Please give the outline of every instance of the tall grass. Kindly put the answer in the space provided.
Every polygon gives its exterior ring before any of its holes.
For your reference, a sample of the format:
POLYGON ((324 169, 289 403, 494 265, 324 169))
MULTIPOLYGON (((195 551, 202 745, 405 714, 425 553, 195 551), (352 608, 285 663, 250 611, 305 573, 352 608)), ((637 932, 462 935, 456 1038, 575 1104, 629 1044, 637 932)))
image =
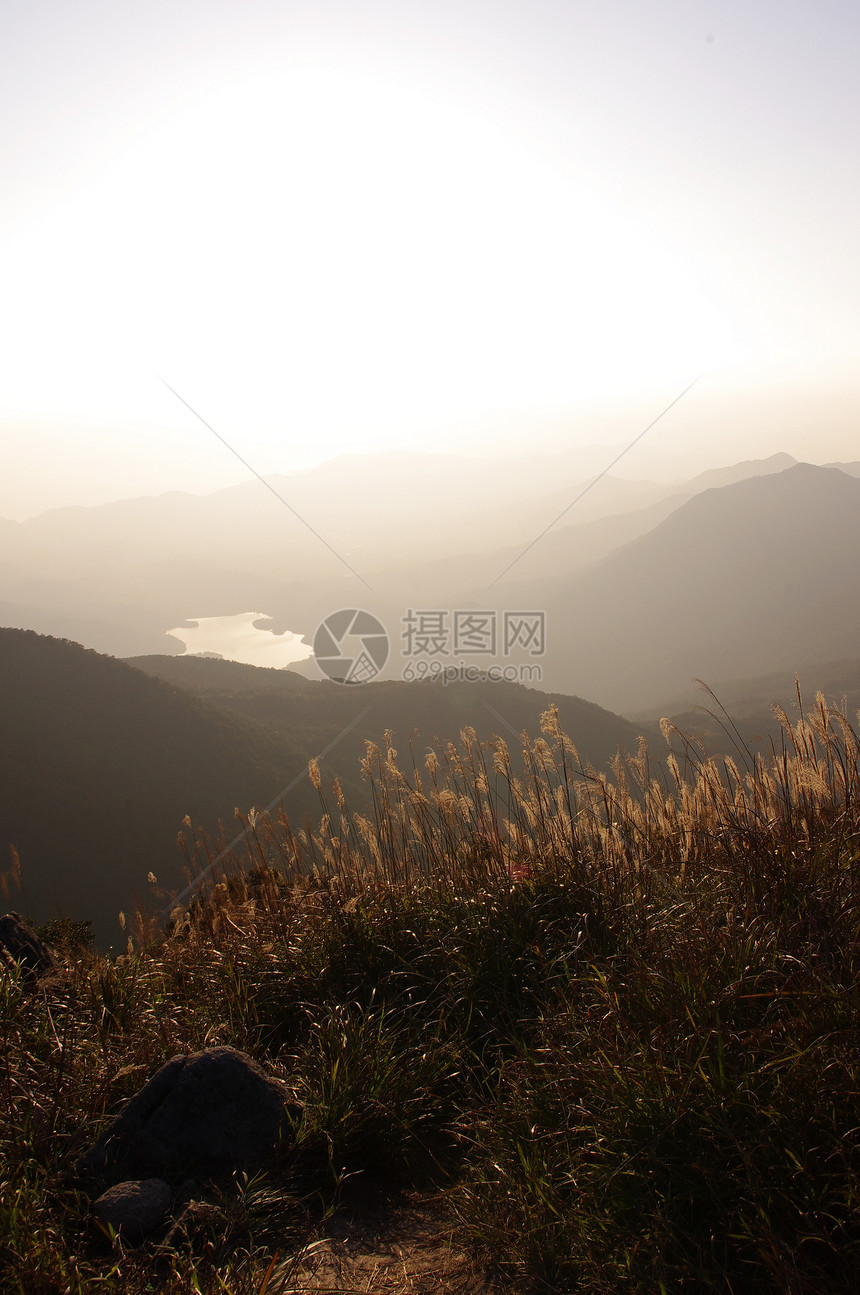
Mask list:
MULTIPOLYGON (((422 754, 369 744, 363 766, 373 811, 361 816, 310 767, 322 801, 319 824, 298 830, 283 817, 250 813, 244 850, 208 873, 215 847, 192 832, 184 846, 201 873, 194 903, 173 914, 169 939, 141 916, 129 955, 115 963, 82 955, 37 995, 4 980, 0 1098, 4 1111, 4 1201, 19 1202, 5 1226, 11 1266, 26 1274, 9 1290, 74 1290, 75 1272, 109 1285, 110 1264, 125 1263, 125 1290, 143 1290, 157 1268, 155 1253, 107 1259, 87 1219, 70 1161, 100 1124, 155 1066, 176 1051, 225 1042, 244 1048, 282 1078, 305 1106, 294 1154, 271 1171, 271 1190, 293 1204, 311 1192, 328 1201, 357 1174, 394 1184, 445 1183, 465 1238, 503 1273, 539 1291, 731 1291, 840 1292, 855 1288, 860 1264, 860 981, 860 741, 847 719, 820 697, 767 760, 744 751, 718 762, 668 733, 680 754, 653 763, 645 747, 606 774, 585 768, 551 709, 517 769, 500 738, 487 748, 467 728, 458 742, 422 754)), ((212 1280, 239 1283, 272 1252, 249 1211, 191 1258, 212 1280)))

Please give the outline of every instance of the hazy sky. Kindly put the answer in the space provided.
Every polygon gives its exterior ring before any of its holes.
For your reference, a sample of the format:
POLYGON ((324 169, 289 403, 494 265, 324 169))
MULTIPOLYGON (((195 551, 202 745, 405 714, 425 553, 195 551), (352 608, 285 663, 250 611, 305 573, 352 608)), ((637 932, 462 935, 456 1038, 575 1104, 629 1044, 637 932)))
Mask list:
POLYGON ((346 451, 400 447, 481 452, 631 438, 698 373, 702 380, 652 436, 656 445, 729 459, 783 449, 811 459, 860 458, 860 261, 856 230, 860 199, 860 6, 845 0, 319 0, 26 0, 6 0, 0 20, 0 424, 3 440, 0 517, 166 489, 210 490, 248 475, 159 382, 164 377, 260 471, 281 471, 346 451))

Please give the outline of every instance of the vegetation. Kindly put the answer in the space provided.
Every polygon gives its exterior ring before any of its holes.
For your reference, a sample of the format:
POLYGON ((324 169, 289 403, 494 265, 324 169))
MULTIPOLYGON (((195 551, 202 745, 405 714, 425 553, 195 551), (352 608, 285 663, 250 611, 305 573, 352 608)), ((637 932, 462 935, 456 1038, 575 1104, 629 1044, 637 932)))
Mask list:
POLYGON ((856 1286, 860 1247, 860 741, 845 717, 820 699, 812 714, 785 732, 771 759, 708 760, 689 745, 664 779, 651 768, 647 751, 617 762, 612 778, 584 768, 552 709, 544 715, 542 738, 525 743, 523 774, 516 776, 504 741, 481 744, 467 728, 458 743, 403 760, 390 743, 368 746, 363 768, 373 809, 361 815, 311 767, 324 812, 316 831, 295 831, 286 819, 250 816, 242 854, 207 875, 211 843, 190 834, 185 846, 201 877, 193 906, 174 912, 168 939, 139 914, 126 956, 111 962, 70 941, 64 971, 35 990, 14 974, 2 980, 0 1264, 6 1291, 264 1291, 274 1250, 287 1257, 301 1250, 309 1199, 332 1201, 349 1177, 446 1189, 470 1245, 506 1277, 535 1292, 843 1292, 856 1286), (107 1117, 170 1054, 217 1043, 238 1045, 284 1079, 305 1107, 295 1146, 262 1180, 213 1184, 211 1222, 178 1250, 154 1243, 130 1251, 92 1226, 73 1162, 107 1117))
MULTIPOLYGON (((309 758, 324 750, 356 809, 365 807, 366 788, 356 772, 363 749, 362 731, 453 735, 470 722, 486 737, 502 723, 537 734, 538 694, 522 685, 465 683, 416 685, 394 680, 354 688, 306 680, 292 673, 212 659, 156 657, 141 660, 140 669, 69 642, 19 630, 0 628, 0 787, 0 851, 13 842, 21 858, 27 888, 25 902, 38 923, 61 917, 92 921, 95 941, 102 949, 125 946, 116 913, 133 908, 143 880, 152 871, 168 890, 183 884, 176 837, 186 814, 215 834, 221 821, 231 824, 234 807, 265 806, 277 800, 296 824, 316 815, 318 800, 306 776, 309 758)), ((558 698, 563 724, 577 733, 585 759, 603 768, 618 748, 635 749, 639 728, 578 698, 558 698)))

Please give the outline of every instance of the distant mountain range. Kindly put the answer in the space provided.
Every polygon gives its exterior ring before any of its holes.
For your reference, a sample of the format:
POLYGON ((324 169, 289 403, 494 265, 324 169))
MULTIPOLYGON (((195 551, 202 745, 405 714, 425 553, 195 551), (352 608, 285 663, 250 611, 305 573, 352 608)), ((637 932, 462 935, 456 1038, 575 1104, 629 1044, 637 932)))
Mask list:
MULTIPOLYGON (((393 647, 385 677, 400 678, 406 661, 399 653, 402 618, 409 608, 534 609, 547 613, 547 643, 541 688, 591 697, 613 711, 642 713, 685 686, 690 677, 734 678, 850 657, 858 640, 855 564, 860 464, 814 468, 782 455, 721 468, 672 485, 600 477, 560 480, 577 465, 573 457, 485 463, 443 455, 346 456, 312 471, 269 481, 365 579, 363 584, 259 481, 204 496, 180 493, 89 508, 56 510, 22 523, 0 523, 0 623, 66 637, 121 657, 179 654, 182 645, 165 632, 194 616, 233 615, 257 606, 271 616, 273 632, 295 631, 309 642, 322 619, 342 607, 366 606, 386 625, 393 647)), ((295 670, 311 679, 320 673, 312 661, 295 670)), ((600 460, 594 449, 582 455, 583 468, 600 460)))
POLYGON ((643 711, 685 686, 693 676, 708 679, 738 678, 845 658, 857 651, 860 634, 860 480, 838 470, 799 464, 781 473, 749 479, 698 494, 645 535, 620 548, 578 577, 533 585, 531 593, 547 609, 549 650, 545 664, 544 687, 576 691, 622 712, 643 711))
MULTIPOLYGON (((379 740, 388 728, 405 758, 411 740, 419 762, 433 738, 455 739, 463 725, 473 725, 483 739, 501 733, 517 758, 522 730, 538 736, 540 715, 551 699, 541 692, 502 683, 407 683, 391 681, 351 688, 327 682, 310 682, 290 673, 210 659, 154 657, 126 663, 35 632, 1 629, 0 644, 0 873, 11 868, 10 844, 20 852, 25 896, 9 895, 10 906, 29 909, 38 921, 61 915, 92 919, 101 944, 125 944, 116 916, 150 893, 146 875, 153 872, 161 888, 175 892, 186 885, 176 838, 186 814, 216 837, 221 819, 228 839, 238 830, 232 812, 277 802, 297 825, 319 816, 319 801, 306 776, 308 759, 329 751, 322 765, 325 776, 338 774, 352 804, 365 804, 368 792, 357 767, 367 737, 379 740)), ((557 697, 562 723, 578 743, 583 760, 603 767, 619 747, 633 750, 643 729, 576 697, 557 697)))
POLYGON ((349 601, 374 597, 325 546, 309 526, 367 579, 386 608, 426 596, 475 596, 572 503, 562 522, 517 569, 517 579, 576 570, 647 530, 701 488, 760 472, 778 471, 792 462, 787 455, 742 465, 672 486, 587 475, 606 465, 606 447, 563 458, 488 462, 427 454, 346 456, 306 473, 268 479, 269 490, 256 480, 203 497, 180 492, 86 508, 57 509, 20 523, 0 521, 0 615, 6 624, 75 636, 87 644, 113 653, 179 651, 164 638, 164 631, 190 615, 230 614, 256 606, 293 621, 291 628, 309 633, 342 595, 349 601), (300 512, 304 526, 281 500, 300 512))

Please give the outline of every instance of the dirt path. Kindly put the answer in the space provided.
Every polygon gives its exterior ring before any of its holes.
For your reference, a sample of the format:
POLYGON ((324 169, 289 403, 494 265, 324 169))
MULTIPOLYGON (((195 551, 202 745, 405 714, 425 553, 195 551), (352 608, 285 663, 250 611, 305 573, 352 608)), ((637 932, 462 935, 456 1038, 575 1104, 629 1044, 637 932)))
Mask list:
POLYGON ((384 1295, 501 1295, 502 1289, 482 1275, 465 1252, 455 1244, 452 1219, 439 1199, 413 1198, 393 1204, 352 1205, 335 1213, 321 1225, 319 1240, 310 1247, 298 1265, 283 1265, 268 1288, 272 1295, 289 1295, 293 1292, 326 1292, 330 1295, 354 1295, 380 1292, 384 1295))

